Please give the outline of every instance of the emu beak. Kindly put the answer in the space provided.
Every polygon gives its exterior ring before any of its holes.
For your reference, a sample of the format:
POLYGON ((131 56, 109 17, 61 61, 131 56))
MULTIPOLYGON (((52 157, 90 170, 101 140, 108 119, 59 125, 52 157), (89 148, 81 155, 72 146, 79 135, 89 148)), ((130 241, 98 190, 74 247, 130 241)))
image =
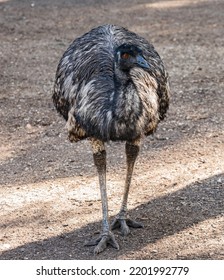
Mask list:
POLYGON ((136 60, 137 58, 137 65, 143 68, 150 69, 150 65, 148 63, 141 55, 137 55, 136 60))

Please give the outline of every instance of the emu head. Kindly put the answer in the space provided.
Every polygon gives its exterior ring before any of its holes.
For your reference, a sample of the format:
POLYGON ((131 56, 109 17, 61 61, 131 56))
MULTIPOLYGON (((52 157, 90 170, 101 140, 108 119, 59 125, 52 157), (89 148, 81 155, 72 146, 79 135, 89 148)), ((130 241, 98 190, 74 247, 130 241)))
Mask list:
POLYGON ((138 47, 134 45, 128 44, 121 44, 116 50, 115 56, 117 65, 119 66, 121 70, 125 71, 129 71, 131 68, 135 67, 139 67, 147 69, 151 68, 150 67, 148 63, 144 57, 143 56, 142 50, 138 47))

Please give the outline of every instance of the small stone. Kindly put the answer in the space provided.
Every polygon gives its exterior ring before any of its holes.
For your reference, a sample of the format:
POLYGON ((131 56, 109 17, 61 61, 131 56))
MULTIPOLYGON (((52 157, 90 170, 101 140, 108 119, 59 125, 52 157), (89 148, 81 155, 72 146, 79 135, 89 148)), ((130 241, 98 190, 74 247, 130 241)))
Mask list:
POLYGON ((159 252, 156 250, 153 250, 150 252, 155 254, 159 252))
POLYGON ((29 123, 26 125, 26 129, 31 130, 33 128, 31 124, 29 123))

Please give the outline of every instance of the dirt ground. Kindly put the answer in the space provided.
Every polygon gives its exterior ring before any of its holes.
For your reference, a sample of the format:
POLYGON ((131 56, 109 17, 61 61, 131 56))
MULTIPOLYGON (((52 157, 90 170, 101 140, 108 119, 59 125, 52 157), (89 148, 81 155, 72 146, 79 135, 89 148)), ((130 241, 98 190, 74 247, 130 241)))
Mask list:
MULTIPOLYGON (((223 20, 224 0, 162 0, 158 1, 134 0, 129 1, 85 0, 46 0, 32 1, 0 0, 0 51, 1 63, 0 72, 1 174, 0 221, 1 225, 0 240, 0 259, 224 259, 224 90, 224 35, 223 20), (98 256, 93 256, 93 247, 83 247, 84 242, 99 234, 101 226, 101 204, 97 176, 92 157, 92 153, 88 141, 72 144, 68 141, 64 121, 54 110, 51 98, 55 72, 60 57, 72 40, 90 29, 104 23, 112 23, 124 26, 150 40, 163 58, 170 75, 172 94, 171 106, 167 118, 159 127, 155 135, 145 139, 136 166, 129 199, 130 216, 144 223, 144 228, 132 230, 131 235, 124 238, 115 230, 115 235, 120 247, 119 251, 109 247, 98 256)), ((109 208, 111 220, 117 213, 120 206, 125 176, 125 162, 124 143, 107 143, 108 171, 107 175, 109 208)))

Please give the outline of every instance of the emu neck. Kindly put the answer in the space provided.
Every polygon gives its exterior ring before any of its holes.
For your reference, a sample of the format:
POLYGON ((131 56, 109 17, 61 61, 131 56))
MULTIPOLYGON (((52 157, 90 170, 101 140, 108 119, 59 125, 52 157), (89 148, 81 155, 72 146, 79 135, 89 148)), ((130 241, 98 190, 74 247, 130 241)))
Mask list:
POLYGON ((115 110, 115 115, 118 121, 119 120, 127 124, 128 122, 132 122, 134 123, 138 117, 139 114, 141 109, 141 104, 137 91, 136 87, 128 72, 127 73, 118 69, 115 72, 115 98, 114 100, 116 105, 114 106, 115 110))
POLYGON ((127 70, 127 72, 122 70, 118 67, 115 67, 115 73, 114 77, 115 83, 115 90, 118 95, 119 96, 126 99, 126 98, 130 98, 131 95, 133 98, 135 93, 136 95, 136 89, 129 72, 127 70))

